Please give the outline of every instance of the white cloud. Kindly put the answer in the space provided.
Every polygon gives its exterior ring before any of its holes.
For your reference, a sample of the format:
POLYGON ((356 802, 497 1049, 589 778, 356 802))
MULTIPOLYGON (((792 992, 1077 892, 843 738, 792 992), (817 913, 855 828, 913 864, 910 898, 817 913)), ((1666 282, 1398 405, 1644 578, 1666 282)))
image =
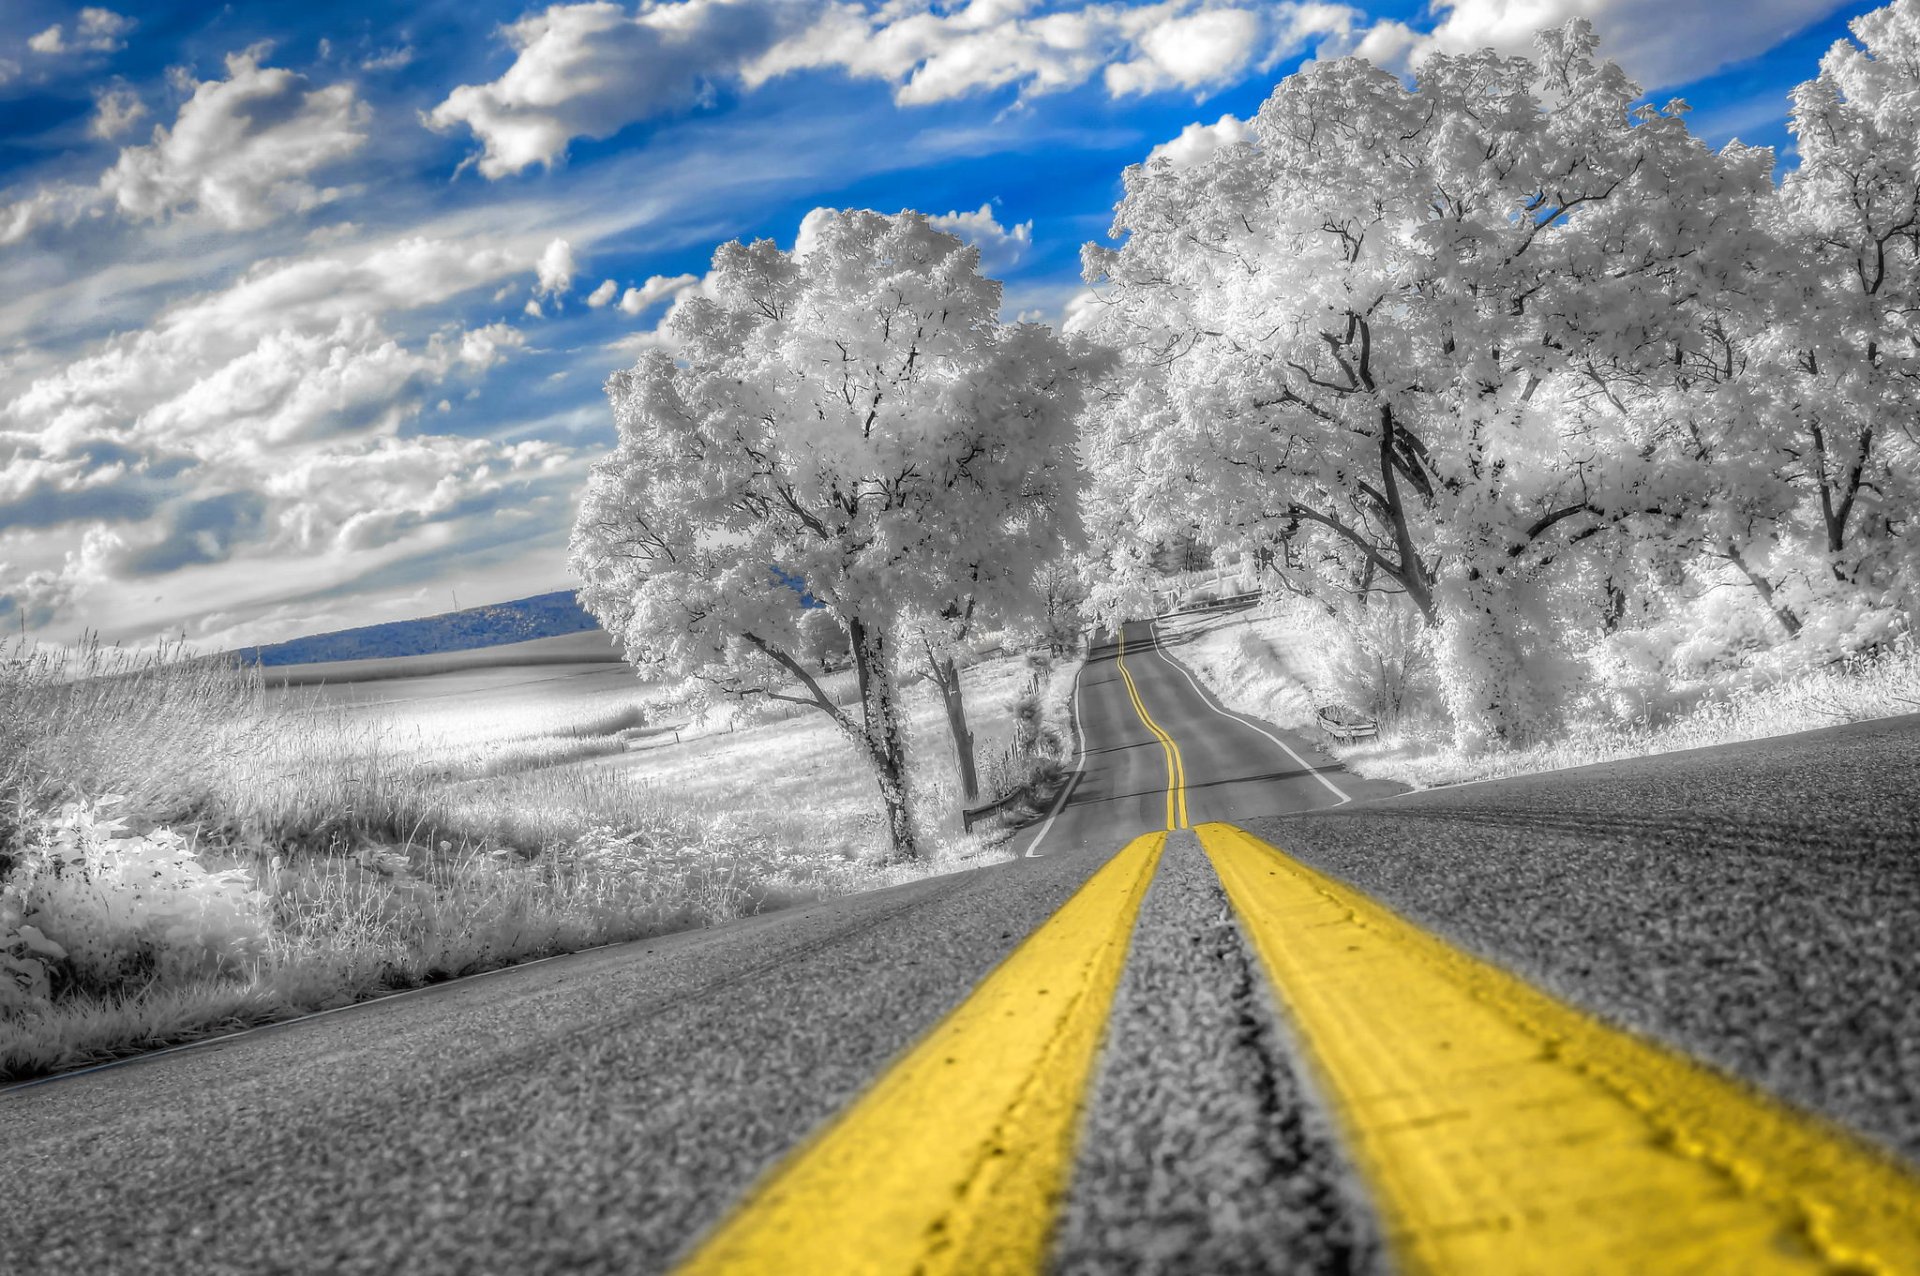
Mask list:
POLYGON ((901 104, 927 104, 1012 86, 1028 97, 1072 89, 1102 74, 1112 95, 1176 89, 1204 94, 1302 49, 1312 37, 1348 33, 1363 15, 1346 4, 1281 0, 1161 0, 1153 4, 1081 3, 1037 11, 1031 0, 969 0, 957 4, 896 0, 872 8, 843 0, 666 0, 632 13, 617 3, 558 4, 502 29, 518 56, 502 77, 489 83, 459 86, 425 118, 434 129, 468 126, 484 147, 474 160, 490 179, 557 162, 575 137, 604 138, 637 121, 699 105, 722 87, 753 89, 778 76, 809 69, 889 82, 901 104))
POLYGON ((557 238, 548 243, 536 265, 536 294, 542 296, 558 296, 570 291, 577 266, 570 242, 557 238))
POLYGON ((1104 304, 1092 289, 1082 289, 1069 298, 1064 307, 1060 327, 1064 333, 1081 333, 1090 331, 1102 316, 1104 304))
POLYGON ((403 69, 414 61, 416 54, 411 45, 404 45, 381 51, 362 60, 360 66, 362 70, 372 72, 403 69))
MULTIPOLYGON (((55 221, 72 222, 110 206, 129 219, 150 221, 181 214, 198 216, 231 229, 255 228, 283 215, 329 203, 343 192, 316 186, 307 180, 311 175, 354 154, 365 142, 370 112, 349 83, 316 88, 296 72, 259 65, 260 49, 231 54, 226 60, 228 79, 185 84, 191 96, 180 108, 172 127, 156 126, 150 144, 125 148, 95 186, 68 184, 43 187, 12 205, 0 206, 0 246, 17 242, 38 227, 55 221)), ((95 132, 129 126, 142 110, 130 93, 110 88, 98 99, 95 132)))
POLYGON ((231 228, 258 226, 285 212, 302 211, 336 198, 338 191, 316 188, 304 178, 354 153, 364 144, 370 112, 347 83, 312 89, 305 77, 281 68, 260 67, 255 50, 226 58, 227 79, 197 84, 171 130, 156 126, 152 145, 123 150, 115 168, 102 177, 102 187, 128 216, 150 219, 190 207, 231 228))
POLYGON ((684 274, 676 276, 650 276, 640 288, 628 288, 620 299, 619 308, 628 315, 638 315, 664 299, 678 296, 681 292, 700 283, 702 277, 692 274, 684 274))
POLYGON ((138 24, 134 19, 103 8, 86 7, 81 9, 72 39, 68 40, 64 26, 57 24, 38 33, 27 41, 29 49, 38 54, 50 56, 86 52, 115 52, 125 47, 125 38, 138 24))
POLYGON ((112 336, 85 356, 33 381, 0 411, 0 439, 48 456, 67 455, 99 440, 209 459, 247 452, 266 440, 355 432, 392 426, 412 411, 411 385, 445 379, 457 366, 487 365, 515 340, 497 326, 406 347, 385 329, 385 316, 427 307, 530 266, 526 256, 495 247, 416 239, 389 243, 355 257, 321 256, 265 265, 229 288, 172 306, 144 330, 112 336))
POLYGON ((41 560, 5 592, 34 625, 71 608, 101 584, 208 569, 231 560, 265 561, 262 556, 356 553, 444 518, 461 517, 510 484, 547 471, 563 453, 550 445, 400 433, 451 386, 474 381, 526 343, 520 330, 498 322, 466 330, 454 324, 409 340, 390 321, 536 267, 530 250, 414 237, 361 250, 265 264, 231 287, 176 304, 141 331, 117 335, 30 383, 0 411, 0 498, 29 528, 71 521, 84 551, 48 561, 49 536, 40 537, 41 560))
POLYGON ((485 146, 477 164, 484 176, 498 178, 560 160, 573 137, 604 138, 639 120, 693 106, 710 92, 713 79, 728 77, 741 62, 771 46, 787 24, 814 5, 774 0, 686 0, 648 5, 633 14, 617 3, 558 4, 500 29, 518 56, 498 81, 459 86, 425 118, 439 131, 465 124, 485 146))
POLYGON ((1114 96, 1173 88, 1191 89, 1230 81, 1242 75, 1261 47, 1262 21, 1257 13, 1242 8, 1207 11, 1161 23, 1145 32, 1138 41, 1141 58, 1107 67, 1105 83, 1114 96))
POLYGON ((97 90, 94 95, 95 111, 89 123, 89 132, 92 136, 106 140, 116 139, 128 131, 148 114, 148 109, 133 90, 122 83, 97 90))
POLYGON ((588 296, 587 301, 589 307, 597 309, 605 306, 614 300, 619 290, 618 285, 614 279, 606 279, 588 296))
POLYGON ((1438 0, 1434 7, 1445 15, 1428 33, 1388 20, 1333 44, 1322 54, 1354 52, 1395 70, 1414 65, 1433 52, 1462 53, 1488 46, 1507 53, 1532 53, 1534 32, 1582 16, 1592 21, 1601 39, 1601 50, 1649 89, 1687 82, 1766 51, 1841 6, 1843 0, 1745 0, 1734 20, 1725 0, 1438 0))
POLYGON ((1148 157, 1149 162, 1164 157, 1178 167, 1187 167, 1203 162, 1224 146, 1251 140, 1254 132, 1251 123, 1229 113, 1223 115, 1211 125, 1196 122, 1188 125, 1174 138, 1153 148, 1148 157))
POLYGON ((990 273, 1008 268, 1017 263, 1032 245, 1032 220, 1005 227, 997 221, 990 203, 986 203, 973 212, 954 211, 928 218, 929 223, 936 228, 955 235, 980 250, 983 268, 990 273))

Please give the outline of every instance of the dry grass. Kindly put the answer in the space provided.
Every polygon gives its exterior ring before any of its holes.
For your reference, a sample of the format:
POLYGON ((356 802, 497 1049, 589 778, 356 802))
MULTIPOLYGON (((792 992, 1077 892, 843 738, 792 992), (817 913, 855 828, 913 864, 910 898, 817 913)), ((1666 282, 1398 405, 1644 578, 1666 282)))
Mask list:
MULTIPOLYGON (((39 1012, 0 1022, 0 1078, 32 1075, 563 951, 705 925, 780 907, 997 861, 993 834, 961 836, 946 723, 930 685, 910 687, 906 697, 924 860, 885 867, 875 788, 845 742, 816 714, 721 729, 716 718, 674 745, 641 724, 661 698, 624 671, 491 670, 278 692, 223 664, 163 659, 134 662, 98 650, 67 658, 19 656, 0 673, 0 779, 6 787, 10 839, 59 802, 118 794, 135 827, 171 826, 187 834, 209 868, 246 867, 272 914, 270 949, 217 980, 62 997, 39 1012)), ((987 743, 1012 735, 1013 706, 1026 675, 1019 658, 983 661, 965 673, 977 738, 987 743)))

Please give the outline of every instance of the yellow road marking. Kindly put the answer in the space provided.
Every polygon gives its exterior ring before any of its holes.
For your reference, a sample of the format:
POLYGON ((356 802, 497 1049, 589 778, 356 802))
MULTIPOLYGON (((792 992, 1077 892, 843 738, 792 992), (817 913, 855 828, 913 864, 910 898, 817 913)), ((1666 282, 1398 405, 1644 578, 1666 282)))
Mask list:
POLYGON ((1270 977, 1283 998, 1339 1116, 1357 1163, 1375 1191, 1400 1268, 1405 1272, 1520 1273, 1920 1271, 1920 1178, 1854 1136, 1783 1105, 1666 1049, 1612 1029, 1408 923, 1382 906, 1227 824, 1202 824, 1198 833, 1270 977))
POLYGON ((776 1168, 682 1266, 681 1273, 772 1273, 793 1274, 1039 1272, 1071 1163, 1079 1113, 1142 899, 1166 841, 1157 831, 1132 841, 984 980, 978 988, 841 1115, 776 1168))
POLYGON ((1138 716, 1160 742, 1167 758, 1168 778, 1166 827, 1169 831, 1189 827, 1187 811, 1186 782, 1183 759, 1174 738, 1151 717, 1124 661, 1125 650, 1124 625, 1118 631, 1118 647, 1116 662, 1138 716))

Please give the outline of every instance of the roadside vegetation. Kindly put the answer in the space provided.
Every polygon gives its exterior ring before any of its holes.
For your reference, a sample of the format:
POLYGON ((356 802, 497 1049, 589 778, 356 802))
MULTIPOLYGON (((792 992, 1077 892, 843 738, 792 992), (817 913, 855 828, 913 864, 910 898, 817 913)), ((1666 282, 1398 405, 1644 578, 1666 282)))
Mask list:
POLYGON ((1443 765, 1445 774, 1497 772, 1563 740, 1608 752, 1784 723, 1818 725, 1842 686, 1898 683, 1920 606, 1920 176, 1920 0, 1900 0, 1856 19, 1791 95, 1792 156, 1734 143, 1712 148, 1691 131, 1685 102, 1648 102, 1580 20, 1538 33, 1533 56, 1433 56, 1404 77, 1357 58, 1312 61, 1280 83, 1251 119, 1126 171, 1109 241, 1084 248, 1089 297, 1076 328, 1122 352, 1122 371, 1091 403, 1082 426, 1089 522, 1109 558, 1094 601, 1107 616, 1148 615, 1169 573, 1220 565, 1275 599, 1307 598, 1315 644, 1355 664, 1404 668, 1352 692, 1319 673, 1315 692, 1396 724, 1368 756, 1395 756, 1395 737, 1476 762, 1443 765))
MULTIPOLYGON (((278 692, 230 663, 167 652, 140 659, 95 647, 75 654, 14 650, 0 669, 0 1078, 63 1068, 565 951, 721 922, 732 918, 996 861, 1003 827, 958 834, 958 796, 937 696, 923 683, 906 688, 909 745, 925 854, 911 863, 886 863, 887 840, 864 778, 822 724, 791 715, 693 714, 622 667, 570 676, 539 665, 278 692)), ((984 748, 1018 754, 1021 727, 1054 679, 1022 657, 993 655, 965 668, 984 748)))
POLYGON ((1161 632, 1175 652, 1225 705, 1283 726, 1313 733, 1322 752, 1360 775, 1422 787, 1504 777, 1762 738, 1920 712, 1920 646, 1905 634, 1876 651, 1845 656, 1814 668, 1752 663, 1707 673, 1689 686, 1668 687, 1658 702, 1629 693, 1590 698, 1581 729, 1541 731, 1496 750, 1464 748, 1455 740, 1419 627, 1388 619, 1368 631, 1330 617, 1317 605, 1292 600, 1265 604, 1257 612, 1162 621, 1161 632), (1316 731, 1315 710, 1328 705, 1354 706, 1379 724, 1379 736, 1345 743, 1316 731))

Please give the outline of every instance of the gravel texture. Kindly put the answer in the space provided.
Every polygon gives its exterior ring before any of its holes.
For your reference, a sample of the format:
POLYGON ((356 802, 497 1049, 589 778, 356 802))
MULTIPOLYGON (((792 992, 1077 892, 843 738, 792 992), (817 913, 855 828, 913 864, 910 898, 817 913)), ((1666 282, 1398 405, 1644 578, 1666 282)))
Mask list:
POLYGON ((1058 1273, 1349 1273, 1382 1271, 1384 1260, 1373 1218, 1324 1120, 1287 1056, 1264 979, 1258 976, 1214 873, 1192 832, 1171 833, 1162 865, 1148 894, 1110 1026, 1051 1267, 1058 1273))
POLYGON ((1248 821, 1245 827, 1297 857, 1354 884, 1413 919, 1611 1021, 1665 1041, 1881 1142, 1920 1163, 1920 717, 1907 717, 1768 740, 1426 792, 1326 812, 1248 821))

